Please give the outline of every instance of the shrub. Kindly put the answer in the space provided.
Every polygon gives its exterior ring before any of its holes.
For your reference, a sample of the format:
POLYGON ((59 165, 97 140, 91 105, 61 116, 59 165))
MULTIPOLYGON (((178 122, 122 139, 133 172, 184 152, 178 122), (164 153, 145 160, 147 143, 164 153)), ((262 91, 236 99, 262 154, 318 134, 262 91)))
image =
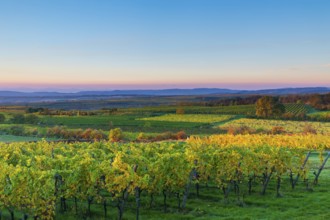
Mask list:
POLYGON ((176 138, 179 140, 187 139, 187 134, 183 131, 179 131, 178 133, 177 131, 176 138))
POLYGON ((155 141, 170 140, 175 140, 177 139, 177 135, 174 133, 167 131, 168 132, 164 132, 158 135, 154 138, 155 141))
POLYGON ((142 132, 140 133, 139 133, 137 137, 137 141, 150 141, 154 139, 155 138, 151 135, 148 135, 142 132))
POLYGON ((91 139, 92 129, 90 128, 88 128, 84 131, 83 132, 81 135, 81 138, 86 140, 90 140, 91 139))
POLYGON ((117 142, 123 139, 124 135, 123 137, 123 133, 121 129, 119 128, 114 128, 116 129, 111 129, 109 135, 109 140, 113 142, 117 142))
POLYGON ((176 114, 185 114, 185 110, 183 108, 180 108, 176 109, 176 114))
POLYGON ((33 114, 28 114, 30 115, 25 116, 25 118, 24 122, 27 124, 37 124, 39 121, 39 117, 33 114))
POLYGON ((106 135, 100 130, 98 130, 94 129, 94 131, 93 129, 90 135, 90 140, 96 140, 94 141, 99 140, 97 141, 104 139, 105 139, 106 135))
POLYGON ((4 114, 0 114, 0 123, 4 123, 6 118, 4 114))
POLYGON ((284 119, 291 119, 295 117, 295 114, 288 112, 287 112, 283 114, 282 117, 284 119))
POLYGON ((63 127, 57 126, 50 128, 47 129, 47 136, 50 137, 55 137, 59 138, 64 136, 62 136, 63 134, 63 127))
POLYGON ((256 133, 256 130, 251 128, 247 126, 243 126, 237 127, 233 126, 229 126, 227 129, 227 133, 230 134, 234 135, 241 134, 252 134, 256 133))
POLYGON ((14 126, 10 127, 10 131, 9 129, 10 134, 18 136, 23 136, 25 134, 25 130, 23 126, 14 126))
POLYGON ((271 131, 271 132, 273 135, 277 134, 281 134, 285 133, 285 131, 284 127, 280 126, 274 126, 271 131))
POLYGON ((303 129, 303 133, 306 134, 316 134, 317 133, 316 129, 313 128, 311 124, 306 124, 303 129))
POLYGON ((12 122, 10 123, 17 124, 24 124, 25 122, 25 118, 23 114, 17 114, 13 115, 13 116, 10 121, 12 122))

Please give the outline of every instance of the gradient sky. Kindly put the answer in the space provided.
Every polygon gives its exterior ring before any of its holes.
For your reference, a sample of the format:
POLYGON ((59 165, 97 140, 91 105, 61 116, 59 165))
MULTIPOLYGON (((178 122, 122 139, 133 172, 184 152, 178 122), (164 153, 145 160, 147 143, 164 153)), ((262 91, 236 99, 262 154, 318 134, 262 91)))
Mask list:
POLYGON ((330 0, 103 0, 0 0, 0 89, 53 90, 57 88, 64 90, 163 88, 221 87, 247 89, 311 86, 330 86, 330 0))

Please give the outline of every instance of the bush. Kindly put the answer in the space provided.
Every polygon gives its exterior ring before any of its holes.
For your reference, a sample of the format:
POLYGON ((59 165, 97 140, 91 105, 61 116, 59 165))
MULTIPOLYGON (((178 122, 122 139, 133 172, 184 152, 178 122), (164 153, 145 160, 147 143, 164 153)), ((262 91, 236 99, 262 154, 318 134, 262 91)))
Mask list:
POLYGON ((109 135, 109 140, 113 142, 117 142, 123 139, 124 136, 122 130, 119 128, 114 128, 116 129, 111 129, 109 135))
POLYGON ((184 131, 181 131, 177 132, 176 136, 178 140, 180 140, 187 139, 187 135, 184 131))
POLYGON ((316 129, 313 128, 311 124, 306 124, 303 129, 303 133, 306 134, 316 134, 317 133, 316 129))
POLYGON ((82 132, 81 137, 82 139, 89 140, 91 139, 92 129, 91 128, 87 128, 86 130, 82 132))
POLYGON ((90 135, 90 140, 93 140, 98 141, 106 138, 106 136, 101 130, 97 130, 96 129, 92 130, 92 131, 90 135))
POLYGON ((227 129, 227 133, 230 134, 234 135, 241 134, 252 134, 256 133, 256 130, 251 128, 247 126, 243 126, 237 127, 233 126, 229 126, 227 129))
POLYGON ((152 139, 152 136, 148 135, 146 135, 146 134, 142 132, 140 133, 139 134, 136 139, 136 140, 141 141, 148 141, 152 139))
POLYGON ((28 114, 30 115, 25 116, 25 118, 24 122, 27 124, 37 124, 39 121, 39 117, 33 114, 28 114))
POLYGON ((185 110, 183 108, 180 108, 176 109, 176 114, 185 114, 185 110))
POLYGON ((13 115, 13 116, 10 121, 12 122, 10 123, 17 124, 24 124, 25 122, 25 118, 23 114, 17 114, 13 115))
POLYGON ((271 131, 271 132, 273 135, 277 134, 281 134, 285 133, 285 131, 284 127, 280 126, 274 126, 271 131))
POLYGON ((23 126, 14 126, 10 127, 10 131, 9 129, 10 134, 18 136, 23 136, 25 134, 25 130, 23 126))
POLYGON ((56 127, 48 128, 47 131, 47 136, 50 137, 55 137, 59 138, 63 137, 63 132, 64 134, 63 129, 65 128, 58 126, 54 126, 56 127))
POLYGON ((176 134, 171 132, 166 132, 162 133, 156 136, 154 140, 156 141, 169 140, 176 140, 177 138, 176 134))
POLYGON ((0 123, 4 123, 6 118, 4 114, 0 114, 0 123))

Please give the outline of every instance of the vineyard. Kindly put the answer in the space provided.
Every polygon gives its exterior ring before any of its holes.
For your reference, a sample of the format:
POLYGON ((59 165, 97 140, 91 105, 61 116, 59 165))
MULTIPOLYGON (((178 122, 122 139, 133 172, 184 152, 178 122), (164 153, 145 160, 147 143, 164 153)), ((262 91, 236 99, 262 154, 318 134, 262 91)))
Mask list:
POLYGON ((287 113, 291 113, 295 115, 303 114, 307 114, 315 112, 315 108, 314 110, 311 106, 303 104, 284 104, 285 108, 285 112, 287 113))
POLYGON ((325 152, 330 148, 330 137, 322 135, 289 136, 281 135, 217 135, 204 138, 192 137, 186 142, 164 142, 143 144, 99 142, 91 143, 51 143, 47 142, 0 144, 0 163, 2 172, 0 172, 0 214, 6 219, 15 219, 19 213, 25 219, 53 219, 59 216, 60 219, 69 219, 73 216, 80 219, 143 219, 149 210, 159 216, 170 219, 175 215, 179 218, 200 217, 208 218, 206 214, 197 210, 191 210, 191 205, 197 203, 210 202, 204 193, 211 192, 211 197, 216 195, 228 204, 235 204, 243 207, 250 203, 249 197, 254 198, 258 195, 265 195, 268 191, 275 192, 277 197, 282 197, 282 189, 299 188, 298 193, 303 189, 317 189, 319 184, 328 184, 329 179, 321 177, 330 153, 325 152), (319 155, 319 159, 314 158, 315 153, 319 155), (191 199, 193 193, 195 199, 191 199))

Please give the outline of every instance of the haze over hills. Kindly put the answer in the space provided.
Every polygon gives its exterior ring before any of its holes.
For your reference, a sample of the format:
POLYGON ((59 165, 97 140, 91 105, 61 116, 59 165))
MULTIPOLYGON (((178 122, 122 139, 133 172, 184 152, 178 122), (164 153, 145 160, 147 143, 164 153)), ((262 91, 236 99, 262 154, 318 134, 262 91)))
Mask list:
POLYGON ((108 99, 116 99, 125 97, 140 96, 177 96, 206 95, 254 95, 258 94, 263 95, 276 95, 299 94, 325 93, 330 92, 330 87, 305 87, 303 88, 282 88, 276 89, 254 90, 237 90, 218 88, 206 88, 184 89, 173 89, 151 90, 120 90, 98 91, 84 91, 72 93, 52 92, 28 92, 6 91, 0 91, 0 103, 2 104, 42 102, 57 101, 75 100, 108 99))

